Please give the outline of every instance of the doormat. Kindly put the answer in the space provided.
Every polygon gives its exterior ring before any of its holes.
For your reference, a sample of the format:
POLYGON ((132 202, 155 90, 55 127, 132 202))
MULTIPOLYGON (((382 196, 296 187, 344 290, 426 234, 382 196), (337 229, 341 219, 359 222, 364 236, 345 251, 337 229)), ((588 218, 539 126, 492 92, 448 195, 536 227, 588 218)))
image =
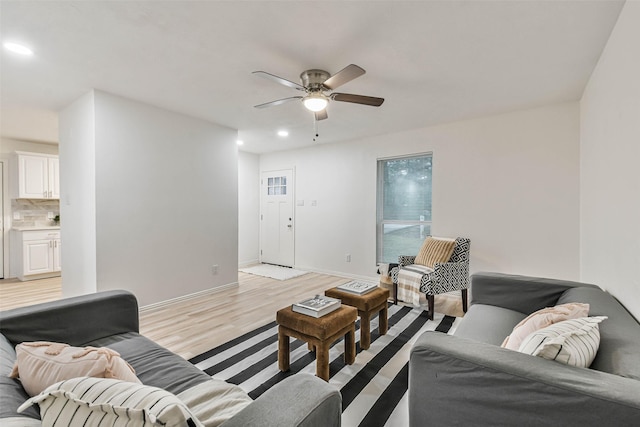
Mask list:
POLYGON ((279 266, 268 264, 261 264, 251 267, 238 269, 241 272, 266 277, 278 280, 286 280, 307 274, 309 272, 294 269, 292 268, 279 266))

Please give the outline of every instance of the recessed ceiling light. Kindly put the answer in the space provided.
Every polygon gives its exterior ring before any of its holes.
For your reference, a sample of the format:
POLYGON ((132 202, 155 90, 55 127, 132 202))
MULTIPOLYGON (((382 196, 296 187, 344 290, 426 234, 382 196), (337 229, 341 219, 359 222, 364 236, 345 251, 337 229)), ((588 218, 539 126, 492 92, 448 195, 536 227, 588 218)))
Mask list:
POLYGON ((15 53, 27 56, 29 56, 33 55, 33 51, 29 48, 23 45, 17 43, 11 42, 6 42, 2 45, 8 50, 15 53))
POLYGON ((284 137, 288 136, 289 135, 288 131, 284 130, 279 130, 277 133, 279 136, 284 137))
POLYGON ((240 140, 237 140, 237 145, 240 146, 244 144, 244 141, 240 140))

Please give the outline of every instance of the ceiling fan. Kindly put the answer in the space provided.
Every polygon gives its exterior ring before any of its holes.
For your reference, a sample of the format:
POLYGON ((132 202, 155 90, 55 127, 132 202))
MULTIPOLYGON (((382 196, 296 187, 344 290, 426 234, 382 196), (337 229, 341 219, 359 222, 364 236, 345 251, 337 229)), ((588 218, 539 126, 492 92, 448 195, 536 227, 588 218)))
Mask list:
POLYGON ((333 92, 337 88, 350 81, 364 74, 365 70, 355 64, 351 64, 333 75, 323 70, 314 69, 304 71, 299 75, 302 85, 263 71, 256 71, 252 73, 305 93, 305 95, 294 96, 256 105, 255 108, 264 108, 279 105, 294 100, 302 100, 303 105, 309 110, 313 112, 316 120, 323 120, 328 118, 326 107, 330 100, 335 101, 347 102, 378 107, 384 102, 384 98, 333 92))

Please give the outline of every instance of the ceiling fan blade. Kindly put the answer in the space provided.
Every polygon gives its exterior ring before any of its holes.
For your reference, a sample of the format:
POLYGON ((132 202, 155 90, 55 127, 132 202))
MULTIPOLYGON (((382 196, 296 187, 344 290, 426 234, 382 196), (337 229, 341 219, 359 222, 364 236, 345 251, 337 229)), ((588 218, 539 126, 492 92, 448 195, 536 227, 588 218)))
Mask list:
POLYGON ((305 88, 299 84, 285 79, 269 73, 262 71, 255 71, 251 74, 255 74, 276 82, 278 83, 298 90, 305 91, 305 88))
POLYGON ((384 102, 384 98, 373 97, 367 96, 350 94, 342 93, 334 93, 330 96, 332 100, 338 101, 354 103, 372 106, 378 107, 384 102))
POLYGON ((268 107, 280 105, 295 99, 301 99, 304 97, 300 96, 293 96, 295 97, 291 97, 273 101, 253 106, 256 108, 266 108, 268 107))
POLYGON ((327 89, 334 90, 340 86, 366 73, 366 71, 360 67, 354 64, 351 64, 346 67, 340 71, 336 73, 327 79, 323 84, 327 89))
POLYGON ((318 112, 315 112, 315 118, 318 122, 320 120, 324 120, 328 118, 328 115, 326 109, 325 109, 318 112))

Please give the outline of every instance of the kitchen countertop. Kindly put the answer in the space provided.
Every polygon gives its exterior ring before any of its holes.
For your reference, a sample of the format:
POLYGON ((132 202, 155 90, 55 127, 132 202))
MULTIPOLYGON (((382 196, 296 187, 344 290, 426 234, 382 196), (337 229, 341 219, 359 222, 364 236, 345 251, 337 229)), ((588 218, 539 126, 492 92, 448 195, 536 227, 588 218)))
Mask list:
POLYGON ((56 226, 30 226, 18 227, 14 227, 11 229, 18 231, 27 231, 48 230, 60 230, 60 226, 56 226))

